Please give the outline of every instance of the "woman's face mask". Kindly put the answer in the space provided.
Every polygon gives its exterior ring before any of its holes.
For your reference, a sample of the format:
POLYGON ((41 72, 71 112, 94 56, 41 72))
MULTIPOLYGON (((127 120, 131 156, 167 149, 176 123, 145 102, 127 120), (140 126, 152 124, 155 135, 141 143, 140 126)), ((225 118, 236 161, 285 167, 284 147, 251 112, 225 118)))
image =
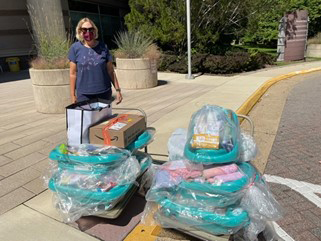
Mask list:
POLYGON ((94 33, 92 32, 87 31, 86 33, 83 33, 83 36, 86 41, 92 41, 94 38, 94 33))

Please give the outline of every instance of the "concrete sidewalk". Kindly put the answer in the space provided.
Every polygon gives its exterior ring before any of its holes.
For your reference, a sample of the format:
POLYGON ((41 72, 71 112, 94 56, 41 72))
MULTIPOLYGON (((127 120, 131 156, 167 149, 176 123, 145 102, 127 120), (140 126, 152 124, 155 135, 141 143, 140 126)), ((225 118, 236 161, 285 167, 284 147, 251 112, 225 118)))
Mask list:
MULTIPOLYGON (((47 167, 49 161, 47 157, 50 150, 58 144, 66 141, 65 124, 65 118, 63 114, 51 115, 42 114, 35 112, 30 79, 0 83, 0 106, 1 110, 0 121, 0 233, 0 240, 6 241, 25 240, 95 240, 95 238, 72 227, 63 223, 52 205, 50 192, 46 191, 41 178, 47 167)), ((159 73, 160 85, 152 89, 131 91, 123 90, 124 102, 118 107, 139 107, 146 111, 148 118, 148 125, 157 128, 156 140, 150 146, 149 151, 155 159, 165 159, 167 152, 167 141, 172 131, 179 127, 186 128, 193 113, 206 104, 220 105, 236 111, 258 88, 268 80, 277 76, 296 71, 320 67, 321 62, 308 62, 289 66, 266 69, 250 73, 245 73, 229 77, 202 75, 193 80, 186 80, 185 75, 170 73, 159 73)), ((134 226, 138 221, 140 217, 136 216, 128 222, 134 226)), ((114 236, 111 240, 116 240, 114 236)))

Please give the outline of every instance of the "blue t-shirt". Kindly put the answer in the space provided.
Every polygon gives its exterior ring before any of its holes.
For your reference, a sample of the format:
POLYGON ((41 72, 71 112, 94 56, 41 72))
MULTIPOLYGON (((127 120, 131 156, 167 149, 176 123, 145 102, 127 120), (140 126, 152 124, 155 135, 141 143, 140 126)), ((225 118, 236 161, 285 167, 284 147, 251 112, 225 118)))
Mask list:
POLYGON ((89 48, 85 46, 80 42, 75 42, 70 48, 68 57, 70 61, 77 64, 77 71, 76 88, 77 94, 97 94, 109 91, 111 88, 111 79, 107 71, 107 62, 112 61, 112 57, 109 52, 109 50, 105 44, 100 42, 98 45, 93 48, 89 48))

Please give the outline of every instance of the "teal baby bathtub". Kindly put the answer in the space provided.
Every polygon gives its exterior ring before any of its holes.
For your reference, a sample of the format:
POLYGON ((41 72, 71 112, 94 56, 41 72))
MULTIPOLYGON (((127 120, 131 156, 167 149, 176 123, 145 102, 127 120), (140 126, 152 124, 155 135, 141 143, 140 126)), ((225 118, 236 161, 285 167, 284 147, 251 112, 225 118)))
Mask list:
POLYGON ((225 109, 224 111, 228 116, 228 113, 231 113, 231 120, 234 124, 236 127, 236 133, 232 136, 233 148, 230 152, 222 148, 218 149, 219 150, 211 149, 207 149, 203 148, 199 149, 192 148, 191 143, 190 145, 191 139, 190 137, 185 145, 184 154, 187 158, 193 162, 195 162, 205 164, 221 164, 233 162, 236 162, 240 154, 239 139, 239 127, 239 123, 237 115, 232 111, 229 111, 225 109))
MULTIPOLYGON (((130 189, 134 184, 119 185, 113 188, 107 192, 101 192, 83 189, 81 189, 71 185, 63 185, 55 183, 55 175, 59 175, 63 169, 58 169, 58 172, 54 174, 54 175, 50 180, 48 186, 51 191, 57 192, 72 198, 76 199, 78 203, 84 203, 82 204, 90 203, 90 205, 100 204, 104 204, 106 207, 113 206, 113 204, 122 198, 130 189)), ((138 152, 136 157, 141 166, 140 175, 146 171, 152 162, 152 158, 147 153, 138 152)), ((100 175, 103 174, 99 172, 95 173, 89 172, 85 174, 92 175, 100 175)), ((72 171, 75 172, 79 171, 73 168, 72 171)), ((80 170, 82 171, 78 173, 84 174, 84 170, 80 170)))
MULTIPOLYGON (((64 153, 61 149, 61 144, 54 149, 50 152, 49 157, 51 160, 58 161, 62 161, 77 164, 98 164, 111 165, 115 165, 115 164, 125 160, 130 156, 130 153, 126 151, 116 148, 111 149, 108 153, 96 154, 90 154, 85 156, 83 155, 81 156, 77 154, 68 153, 68 154, 64 153)), ((88 144, 88 146, 92 146, 94 148, 96 147, 93 145, 88 144)))
POLYGON ((145 146, 151 142, 153 138, 155 133, 155 129, 150 127, 145 131, 133 142, 125 148, 131 151, 132 151, 144 148, 145 146))
POLYGON ((246 162, 238 164, 239 168, 245 175, 241 178, 237 180, 230 182, 225 182, 220 185, 214 185, 210 183, 207 182, 203 183, 193 181, 191 182, 186 181, 182 181, 179 186, 181 188, 203 192, 218 194, 223 194, 235 192, 239 191, 246 187, 247 185, 251 183, 251 182, 256 176, 257 171, 256 170, 250 163, 244 163, 246 162))
POLYGON ((244 193, 248 189, 246 189, 253 181, 257 181, 261 180, 260 175, 254 167, 249 163, 240 163, 239 167, 245 175, 245 176, 238 180, 231 182, 227 182, 222 184, 218 186, 213 185, 209 183, 189 182, 183 181, 179 186, 177 192, 182 199, 193 199, 201 204, 205 206, 209 205, 219 207, 226 207, 236 203, 242 198, 244 193))
POLYGON ((250 220, 247 212, 240 208, 235 208, 231 207, 226 209, 225 213, 221 214, 209 211, 202 210, 196 207, 185 206, 175 203, 168 199, 165 199, 159 203, 162 206, 158 212, 167 217, 182 222, 188 226, 193 227, 215 234, 226 234, 231 233, 231 230, 240 228, 245 226, 249 224, 250 220))

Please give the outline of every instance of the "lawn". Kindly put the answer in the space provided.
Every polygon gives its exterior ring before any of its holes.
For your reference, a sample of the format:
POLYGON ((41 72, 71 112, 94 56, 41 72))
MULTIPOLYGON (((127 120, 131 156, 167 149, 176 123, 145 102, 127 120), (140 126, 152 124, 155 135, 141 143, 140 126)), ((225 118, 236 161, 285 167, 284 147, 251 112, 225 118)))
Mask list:
POLYGON ((245 49, 257 51, 266 53, 270 54, 275 57, 277 57, 277 50, 276 48, 272 48, 257 46, 241 45, 237 45, 237 46, 245 49))
MULTIPOLYGON (((239 47, 250 50, 255 50, 261 52, 267 53, 275 57, 276 59, 277 55, 277 48, 271 48, 259 46, 241 45, 236 45, 239 47)), ((320 61, 321 59, 321 58, 307 58, 304 60, 297 61, 285 62, 275 62, 275 65, 280 66, 284 66, 292 64, 300 63, 305 62, 320 61)))

